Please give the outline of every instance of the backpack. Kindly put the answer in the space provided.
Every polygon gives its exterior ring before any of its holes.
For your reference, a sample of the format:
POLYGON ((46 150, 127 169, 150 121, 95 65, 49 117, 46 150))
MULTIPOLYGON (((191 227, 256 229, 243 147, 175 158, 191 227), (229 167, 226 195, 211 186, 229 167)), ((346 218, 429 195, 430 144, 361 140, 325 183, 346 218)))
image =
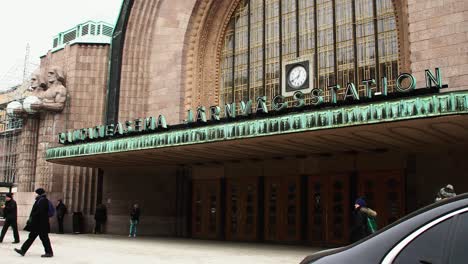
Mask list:
POLYGON ((368 216, 367 219, 367 226, 370 233, 372 234, 376 232, 378 228, 377 227, 377 223, 375 218, 370 216, 368 216))
POLYGON ((56 211, 54 206, 50 200, 48 200, 48 214, 49 218, 54 216, 56 211))

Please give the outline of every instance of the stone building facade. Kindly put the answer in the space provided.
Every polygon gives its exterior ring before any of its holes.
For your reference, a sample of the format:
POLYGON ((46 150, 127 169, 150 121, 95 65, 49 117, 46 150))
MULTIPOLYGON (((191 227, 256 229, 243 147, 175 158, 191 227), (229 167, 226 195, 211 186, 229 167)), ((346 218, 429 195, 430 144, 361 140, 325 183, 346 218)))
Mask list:
POLYGON ((106 204, 109 216, 106 228, 109 233, 123 234, 127 232, 129 207, 138 202, 142 208, 141 234, 250 241, 304 242, 326 244, 347 244, 349 216, 353 198, 364 195, 382 215, 380 224, 385 225, 422 206, 432 202, 435 191, 446 183, 454 184, 457 192, 468 192, 467 167, 462 154, 468 143, 468 123, 465 96, 468 79, 468 6, 466 1, 360 0, 250 0, 125 0, 116 27, 111 51, 108 45, 75 44, 45 56, 41 61, 41 69, 58 64, 66 71, 69 99, 63 114, 41 114, 39 121, 28 120, 25 126, 39 131, 36 146, 27 143, 33 137, 25 132, 20 165, 18 197, 26 197, 35 187, 46 186, 54 199, 63 198, 72 210, 84 212, 88 228, 92 228, 92 216, 97 203, 106 204), (355 106, 347 104, 265 115, 253 115, 242 119, 187 123, 189 109, 197 116, 199 106, 205 106, 208 118, 211 106, 220 105, 224 114, 224 104, 247 99, 254 100, 253 109, 257 109, 255 89, 280 89, 282 76, 268 79, 264 70, 261 79, 255 83, 255 57, 265 70, 268 65, 280 72, 282 62, 288 62, 297 53, 299 58, 309 54, 315 87, 324 88, 324 100, 330 100, 332 94, 327 88, 335 82, 355 81, 360 97, 366 97, 362 82, 366 78, 389 77, 390 93, 395 92, 396 74, 406 72, 415 75, 418 87, 425 87, 426 69, 441 68, 443 82, 449 86, 432 95, 416 94, 412 97, 389 97, 387 107, 388 122, 378 114, 362 115, 362 109, 373 109, 386 101, 366 101, 355 106), (170 129, 156 131, 155 135, 169 135, 156 144, 150 133, 119 138, 114 137, 64 146, 58 144, 58 133, 159 115, 164 115, 170 129), (239 126, 233 136, 223 135, 221 140, 207 140, 198 134, 203 129, 223 127, 239 126), (281 133, 269 127, 265 135, 261 124, 279 117, 281 133), (315 112, 319 114, 321 128, 314 129, 308 120, 315 112), (342 52, 347 46, 353 59, 345 66, 342 52), (360 55, 366 60, 377 60, 374 66, 361 66, 360 55), (333 111, 345 121, 344 113, 350 113, 346 122, 338 124, 333 111), (278 20, 291 27, 268 28, 278 20), (228 75, 232 69, 233 76, 241 76, 245 70, 248 81, 228 75), (311 24, 292 22, 307 16, 311 24), (250 128, 249 132, 239 132, 244 123, 250 128), (185 142, 184 132, 196 135, 185 142), (331 32, 323 43, 320 34, 331 32), (352 37, 342 39, 341 29, 352 37), (260 52, 255 53, 257 33, 260 52), (309 50, 302 47, 312 39, 309 50), (37 158, 30 155, 35 146, 37 158), (371 34, 363 33, 367 24, 371 34))

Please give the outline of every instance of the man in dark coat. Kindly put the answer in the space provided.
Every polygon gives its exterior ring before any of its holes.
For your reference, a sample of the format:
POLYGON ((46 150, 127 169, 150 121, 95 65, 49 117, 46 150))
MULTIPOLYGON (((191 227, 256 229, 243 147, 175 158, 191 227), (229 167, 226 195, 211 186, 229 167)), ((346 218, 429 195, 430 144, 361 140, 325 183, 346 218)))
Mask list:
POLYGON ((2 243, 5 235, 9 227, 11 226, 13 230, 14 238, 14 244, 19 243, 20 241, 17 225, 17 206, 16 202, 13 198, 13 196, 10 192, 6 196, 6 200, 5 205, 2 206, 3 212, 3 213, 5 220, 3 228, 1 232, 0 239, 0 243, 2 243))
POLYGON ((25 229, 30 232, 28 239, 24 243, 20 249, 15 249, 16 252, 21 255, 24 256, 36 238, 39 236, 40 240, 41 240, 45 250, 45 254, 40 257, 53 257, 53 253, 48 233, 50 233, 49 214, 49 201, 46 196, 45 189, 39 188, 35 191, 37 195, 36 200, 31 211, 31 213, 25 229))
POLYGON ((107 212, 106 207, 102 204, 98 204, 100 205, 97 205, 95 213, 95 234, 102 233, 102 227, 105 223, 107 219, 107 212))
POLYGON ((65 215, 66 213, 67 215, 67 208, 64 204, 61 199, 58 200, 58 204, 56 207, 57 220, 59 229, 59 234, 63 234, 64 232, 63 227, 63 223, 65 215))

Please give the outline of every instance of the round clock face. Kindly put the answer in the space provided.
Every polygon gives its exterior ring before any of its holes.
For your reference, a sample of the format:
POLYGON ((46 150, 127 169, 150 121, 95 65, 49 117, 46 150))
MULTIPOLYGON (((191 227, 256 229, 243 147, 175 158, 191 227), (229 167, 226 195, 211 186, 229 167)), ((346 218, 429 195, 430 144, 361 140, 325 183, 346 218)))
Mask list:
POLYGON ((303 66, 299 65, 297 66, 296 66, 289 72, 288 81, 289 79, 289 84, 294 88, 298 88, 300 87, 306 82, 307 78, 307 72, 305 68, 303 66))

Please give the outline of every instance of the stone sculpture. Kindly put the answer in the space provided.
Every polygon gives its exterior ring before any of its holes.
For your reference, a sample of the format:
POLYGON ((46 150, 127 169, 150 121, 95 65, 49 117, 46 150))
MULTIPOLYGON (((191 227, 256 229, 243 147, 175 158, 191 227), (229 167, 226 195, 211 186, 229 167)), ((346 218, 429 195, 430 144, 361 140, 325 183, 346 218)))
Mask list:
POLYGON ((60 68, 56 66, 52 66, 48 71, 47 76, 48 88, 42 92, 39 90, 36 91, 37 97, 42 100, 31 104, 30 108, 37 111, 60 112, 64 109, 67 97, 67 90, 64 84, 65 80, 63 72, 60 68))

